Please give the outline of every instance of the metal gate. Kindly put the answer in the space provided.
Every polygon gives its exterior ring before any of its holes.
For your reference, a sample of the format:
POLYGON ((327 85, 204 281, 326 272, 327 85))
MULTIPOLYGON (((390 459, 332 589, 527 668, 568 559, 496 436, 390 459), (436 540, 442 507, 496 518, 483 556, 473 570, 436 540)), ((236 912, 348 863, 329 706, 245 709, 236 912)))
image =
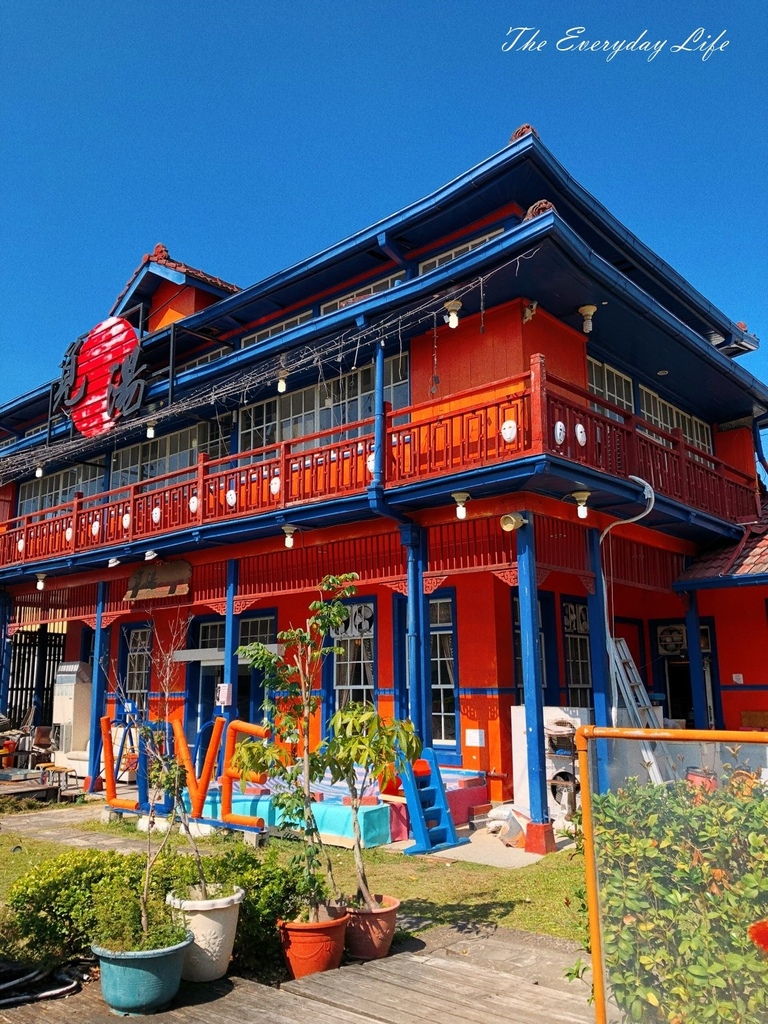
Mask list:
POLYGON ((52 725, 54 682, 58 666, 64 657, 66 634, 62 632, 50 632, 45 624, 34 630, 19 629, 13 636, 7 714, 17 727, 31 707, 36 706, 34 725, 52 725))

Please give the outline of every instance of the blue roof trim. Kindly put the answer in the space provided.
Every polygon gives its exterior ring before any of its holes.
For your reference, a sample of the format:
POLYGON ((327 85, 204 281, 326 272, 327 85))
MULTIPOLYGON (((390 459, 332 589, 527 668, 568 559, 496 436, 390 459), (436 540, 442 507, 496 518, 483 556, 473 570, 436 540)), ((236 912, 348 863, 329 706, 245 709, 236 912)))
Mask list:
POLYGON ((674 583, 671 588, 678 592, 685 592, 702 590, 727 589, 755 586, 768 586, 768 572, 749 576, 729 576, 700 579, 674 583))

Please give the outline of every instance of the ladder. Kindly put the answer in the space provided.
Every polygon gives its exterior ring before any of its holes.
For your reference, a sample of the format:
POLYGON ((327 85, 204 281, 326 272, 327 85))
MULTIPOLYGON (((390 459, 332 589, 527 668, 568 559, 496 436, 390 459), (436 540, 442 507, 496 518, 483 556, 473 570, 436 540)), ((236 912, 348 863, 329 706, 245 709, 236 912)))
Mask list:
MULTIPOLYGON (((624 638, 611 638, 609 640, 610 671, 618 692, 622 698, 633 728, 656 729, 658 725, 646 690, 624 638)), ((661 741, 641 740, 641 750, 651 781, 657 785, 675 778, 674 760, 665 744, 661 741)))
POLYGON ((448 804, 444 785, 439 769, 434 749, 426 747, 422 752, 422 757, 412 765, 408 763, 402 775, 402 781, 410 822, 410 828, 416 843, 404 851, 408 855, 424 854, 468 843, 469 838, 458 838, 448 804))

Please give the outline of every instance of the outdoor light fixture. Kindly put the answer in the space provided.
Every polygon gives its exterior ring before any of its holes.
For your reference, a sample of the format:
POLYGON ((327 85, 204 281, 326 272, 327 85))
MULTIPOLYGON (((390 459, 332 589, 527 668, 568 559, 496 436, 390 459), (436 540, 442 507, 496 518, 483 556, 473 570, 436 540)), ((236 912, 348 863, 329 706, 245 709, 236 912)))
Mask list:
POLYGON ((36 585, 36 589, 41 592, 44 589, 45 585, 46 574, 42 573, 35 574, 37 580, 36 585))
POLYGON ((147 423, 146 430, 146 438, 150 440, 155 438, 155 428, 156 424, 153 420, 147 423))
POLYGON ((44 474, 43 465, 38 465, 35 470, 35 477, 38 479, 42 478, 44 474))
POLYGON ((108 568, 114 568, 121 564, 120 559, 115 557, 111 557, 108 562, 108 568))
POLYGON ((466 519, 467 512, 466 507, 466 503, 471 497, 468 492, 454 492, 450 495, 456 503, 456 515, 457 519, 462 520, 466 519))
POLYGON ((514 512, 501 517, 500 524, 503 531, 508 532, 512 532, 527 524, 528 520, 518 512, 514 512))
POLYGON ((286 524, 281 527, 285 535, 284 542, 286 548, 293 548, 294 544, 294 534, 296 531, 296 526, 289 524, 286 524))
POLYGON ((595 305, 587 304, 578 308, 579 313, 583 319, 582 331, 586 334, 591 333, 592 329, 592 320, 594 315, 597 311, 597 307, 595 305))
POLYGON ((586 519, 588 515, 588 511, 587 502, 590 496, 591 492, 584 490, 572 492, 571 497, 577 502, 577 514, 580 519, 586 519))
POLYGON ((287 388, 287 373, 285 370, 281 370, 278 376, 277 387, 278 393, 282 394, 286 392, 287 388))
POLYGON ((148 562, 153 560, 158 557, 157 553, 154 549, 150 549, 145 552, 144 559, 148 562))
POLYGON ((459 323, 459 311, 462 307, 462 302, 456 299, 447 301, 443 304, 446 311, 444 318, 449 327, 453 329, 457 328, 459 323))

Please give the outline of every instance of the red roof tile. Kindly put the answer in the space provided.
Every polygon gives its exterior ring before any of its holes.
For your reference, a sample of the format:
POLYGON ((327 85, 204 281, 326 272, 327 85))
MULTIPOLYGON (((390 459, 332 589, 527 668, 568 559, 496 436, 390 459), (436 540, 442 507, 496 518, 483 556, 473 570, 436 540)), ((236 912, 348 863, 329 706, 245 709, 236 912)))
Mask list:
POLYGON ((699 555, 682 575, 679 582, 689 582, 700 580, 718 578, 742 578, 749 576, 768 574, 768 503, 766 503, 758 523, 745 526, 745 536, 737 542, 708 550, 699 555))
POLYGON ((182 262, 172 259, 166 246, 162 243, 158 243, 151 254, 145 254, 139 266, 133 274, 116 300, 111 311, 113 315, 141 271, 149 263, 154 263, 178 271, 193 279, 230 293, 235 293, 241 290, 239 287, 182 262))

